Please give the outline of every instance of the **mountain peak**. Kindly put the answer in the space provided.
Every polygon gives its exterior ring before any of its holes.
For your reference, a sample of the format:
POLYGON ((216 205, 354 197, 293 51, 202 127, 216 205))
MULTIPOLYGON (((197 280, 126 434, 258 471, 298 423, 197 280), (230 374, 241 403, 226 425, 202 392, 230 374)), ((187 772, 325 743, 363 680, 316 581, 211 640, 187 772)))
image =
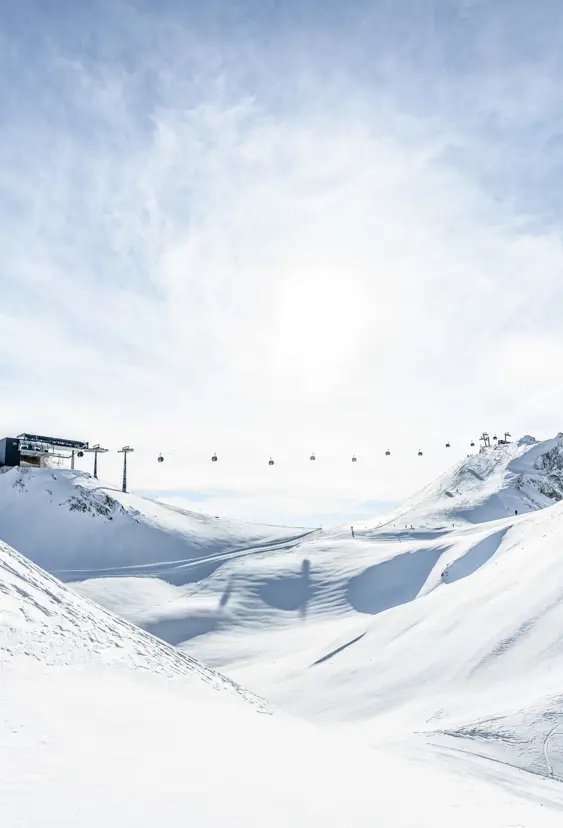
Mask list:
POLYGON ((553 439, 541 441, 527 434, 515 442, 495 444, 465 458, 445 473, 370 527, 376 528, 402 522, 408 525, 419 525, 442 523, 447 527, 461 522, 480 523, 530 512, 552 505, 563 498, 563 433, 553 439))

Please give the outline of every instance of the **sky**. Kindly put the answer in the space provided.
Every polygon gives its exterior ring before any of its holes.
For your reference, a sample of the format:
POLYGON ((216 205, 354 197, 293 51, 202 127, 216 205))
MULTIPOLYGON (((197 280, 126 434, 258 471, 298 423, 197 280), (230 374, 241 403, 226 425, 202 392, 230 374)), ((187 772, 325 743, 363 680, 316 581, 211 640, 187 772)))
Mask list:
POLYGON ((563 54, 559 46, 563 7, 557 0, 403 0, 158 0, 23 0, 0 7, 0 287, 0 389, 3 433, 36 432, 98 442, 112 450, 99 461, 102 476, 119 483, 122 445, 131 445, 129 486, 136 491, 226 517, 301 525, 344 523, 373 516, 421 486, 465 455, 483 430, 549 437, 563 429, 563 292, 561 234, 563 211, 563 54))

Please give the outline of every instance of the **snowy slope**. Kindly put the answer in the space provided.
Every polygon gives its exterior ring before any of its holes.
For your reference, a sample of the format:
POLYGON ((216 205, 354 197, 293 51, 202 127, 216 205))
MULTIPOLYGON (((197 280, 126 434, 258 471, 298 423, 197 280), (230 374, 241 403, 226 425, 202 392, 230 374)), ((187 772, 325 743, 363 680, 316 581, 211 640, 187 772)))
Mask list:
POLYGON ((80 589, 175 643, 183 643, 192 652, 295 713, 317 721, 356 728, 373 741, 407 742, 414 731, 426 733, 423 742, 445 755, 478 754, 545 776, 563 779, 563 705, 563 649, 559 643, 563 622, 563 567, 559 564, 563 543, 563 504, 559 505, 563 441, 559 438, 539 444, 525 441, 471 457, 405 505, 406 522, 396 518, 357 529, 353 540, 348 528, 327 532, 272 554, 264 550, 240 561, 232 560, 198 584, 169 585, 157 597, 153 582, 140 586, 137 579, 100 579, 81 584, 80 589))
MULTIPOLYGON (((295 714, 361 733, 362 737, 411 755, 415 731, 417 749, 449 761, 488 756, 504 769, 519 767, 542 777, 563 778, 560 689, 563 677, 559 632, 562 628, 563 568, 559 565, 563 539, 563 504, 557 505, 560 495, 563 439, 539 443, 527 440, 470 457, 406 504, 395 516, 358 528, 353 540, 348 527, 223 553, 211 552, 210 572, 200 565, 162 566, 162 557, 153 552, 158 564, 139 570, 124 567, 80 574, 76 589, 226 673, 295 714)), ((50 568, 59 566, 55 542, 50 543, 50 568)), ((130 549, 127 558, 135 566, 135 549, 130 549)), ((138 499, 139 513, 149 507, 138 499)))
MULTIPOLYGON (((488 516, 509 500, 513 504, 518 496, 519 513, 524 513, 523 497, 527 498, 527 510, 551 503, 544 492, 551 491, 554 501, 562 488, 563 442, 560 438, 542 443, 524 441, 468 458, 408 503, 402 510, 408 517, 385 519, 378 524, 356 527, 356 537, 352 540, 349 526, 279 543, 274 547, 252 549, 241 558, 224 555, 219 566, 175 569, 155 579, 141 579, 131 570, 115 570, 77 585, 78 590, 172 643, 204 647, 205 658, 222 667, 257 657, 267 658, 269 643, 262 643, 256 632, 264 630, 269 634, 278 630, 289 651, 311 639, 329 641, 342 624, 353 630, 369 617, 413 600, 441 584, 442 573, 451 562, 468 572, 477 569, 493 556, 510 526, 522 519, 504 506, 501 513, 512 515, 498 522, 471 523, 466 517, 488 516), (207 647, 200 637, 218 638, 207 647), (455 499, 443 493, 456 491, 455 499)), ((50 568, 56 568, 58 559, 53 559, 50 568)))
POLYGON ((553 826, 560 822, 551 790, 528 789, 526 794, 496 790, 490 781, 462 781, 452 772, 409 764, 405 760, 360 748, 352 741, 329 738, 280 714, 260 716, 267 709, 261 701, 200 665, 75 595, 5 545, 0 543, 0 809, 2 824, 12 828, 97 828, 101 825, 151 827, 155 825, 247 828, 252 825, 287 826, 373 826, 375 809, 390 828, 455 824, 467 827, 480 820, 499 828, 553 826), (374 778, 379 784, 374 803, 374 778))
POLYGON ((398 508, 365 528, 380 529, 385 526, 391 529, 399 529, 405 526, 438 525, 442 523, 446 529, 462 522, 479 523, 503 518, 517 513, 522 514, 549 506, 563 498, 563 434, 551 440, 536 442, 533 437, 527 436, 514 443, 494 445, 488 449, 467 457, 438 479, 409 499, 398 508))
MULTIPOLYGON (((245 632, 244 627, 234 625, 190 640, 189 650, 294 713, 324 724, 345 726, 375 744, 394 743, 410 755, 413 732, 432 751, 478 755, 546 777, 563 780, 563 503, 530 515, 456 531, 438 541, 412 541, 411 551, 366 567, 361 574, 339 582, 328 577, 330 548, 317 542, 319 559, 311 555, 310 586, 312 596, 305 615, 245 632), (432 568, 432 556, 442 549, 439 559, 432 568), (355 613, 345 599, 355 602, 355 613)), ((389 541, 348 542, 332 547, 332 578, 343 573, 342 558, 354 555, 353 543, 370 550, 373 557, 389 553, 389 541)))
MULTIPOLYGON (((327 721, 361 722, 364 733, 368 719, 380 735, 386 719, 391 728, 439 730, 469 724, 486 714, 517 719, 524 710, 537 707, 551 727, 563 720, 563 568, 560 557, 563 546, 563 503, 521 520, 512 526, 491 524, 496 533, 475 535, 483 539, 462 551, 454 545, 447 556, 449 563, 428 580, 425 594, 380 613, 350 622, 324 649, 302 634, 303 648, 289 652, 269 670, 258 660, 234 672, 265 692, 272 688, 277 701, 308 716, 327 721)), ((553 747, 557 776, 563 778, 563 742, 553 747)), ((205 653, 205 638, 192 642, 192 651, 205 653)))
POLYGON ((51 667, 63 666, 75 667, 92 663, 114 667, 146 671, 169 678, 186 677, 198 683, 202 681, 217 690, 227 691, 242 697, 259 710, 266 712, 270 709, 264 702, 243 690, 230 680, 215 673, 193 659, 71 591, 5 544, 0 541, 0 668, 16 663, 22 658, 51 667))
POLYGON ((129 494, 105 486, 85 472, 22 468, 0 474, 0 537, 43 567, 67 581, 65 570, 79 570, 84 577, 109 569, 114 572, 134 566, 144 573, 163 572, 181 568, 183 564, 193 567, 199 560, 230 555, 252 548, 306 535, 308 530, 238 523, 183 510, 129 494))

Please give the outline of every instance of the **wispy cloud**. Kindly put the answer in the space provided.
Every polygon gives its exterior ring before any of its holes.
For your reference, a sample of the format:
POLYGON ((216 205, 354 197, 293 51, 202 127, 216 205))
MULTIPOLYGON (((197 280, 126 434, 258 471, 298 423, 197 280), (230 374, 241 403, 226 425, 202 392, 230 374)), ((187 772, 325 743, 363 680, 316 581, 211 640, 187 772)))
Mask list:
MULTIPOLYGON (((559 430, 562 293, 560 224, 561 94, 557 80, 561 59, 554 34, 563 12, 555 2, 502 4, 438 0, 426 3, 287 3, 278 9, 263 3, 159 4, 94 3, 69 7, 25 1, 4 14, 0 91, 6 123, 0 134, 0 239, 3 251, 0 351, 4 428, 63 432, 115 446, 135 444, 131 483, 145 489, 229 490, 255 505, 248 516, 273 515, 284 496, 297 503, 295 515, 346 514, 366 500, 400 499, 454 459, 442 444, 450 438, 459 457, 482 427, 547 433, 559 430), (312 449, 328 458, 314 478, 307 457, 312 449), (276 456, 275 485, 266 462, 271 453, 276 456), (211 469, 209 454, 220 451, 221 463, 211 469), (156 452, 166 453, 166 463, 156 467, 156 452), (363 462, 350 465, 352 450, 363 462)), ((218 497, 214 509, 240 514, 238 498, 218 497)), ((118 478, 119 457, 103 458, 109 475, 118 478)))

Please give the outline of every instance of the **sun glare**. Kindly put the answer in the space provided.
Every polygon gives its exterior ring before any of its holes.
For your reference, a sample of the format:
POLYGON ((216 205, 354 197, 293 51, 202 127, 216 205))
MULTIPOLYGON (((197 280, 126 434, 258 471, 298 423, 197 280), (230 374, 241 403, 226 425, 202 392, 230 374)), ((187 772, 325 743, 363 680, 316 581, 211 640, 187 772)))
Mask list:
POLYGON ((366 316, 366 297, 361 285, 343 278, 335 279, 319 275, 315 277, 295 277, 285 282, 280 286, 276 300, 276 323, 274 333, 274 343, 275 361, 281 374, 306 376, 308 381, 326 384, 335 384, 352 359, 363 334, 366 316))

